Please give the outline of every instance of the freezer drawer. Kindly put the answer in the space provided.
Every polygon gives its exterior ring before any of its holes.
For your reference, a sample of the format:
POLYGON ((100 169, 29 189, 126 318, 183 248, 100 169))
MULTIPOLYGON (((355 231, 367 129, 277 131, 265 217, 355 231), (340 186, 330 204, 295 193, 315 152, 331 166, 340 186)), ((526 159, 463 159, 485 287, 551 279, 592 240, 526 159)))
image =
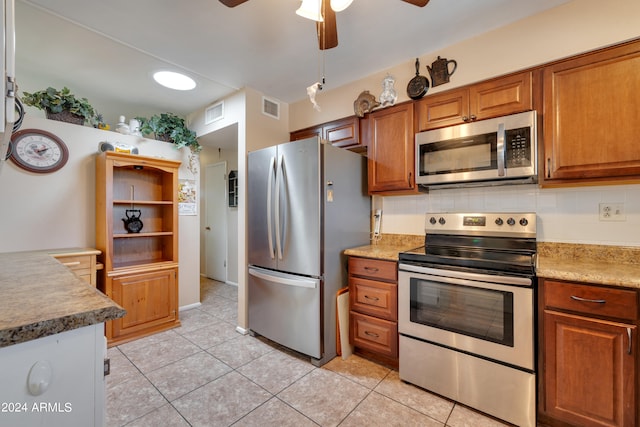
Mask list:
POLYGON ((318 359, 322 357, 321 332, 321 291, 322 281, 318 279, 288 274, 256 267, 249 267, 248 307, 249 311, 249 329, 269 339, 299 352, 318 359))

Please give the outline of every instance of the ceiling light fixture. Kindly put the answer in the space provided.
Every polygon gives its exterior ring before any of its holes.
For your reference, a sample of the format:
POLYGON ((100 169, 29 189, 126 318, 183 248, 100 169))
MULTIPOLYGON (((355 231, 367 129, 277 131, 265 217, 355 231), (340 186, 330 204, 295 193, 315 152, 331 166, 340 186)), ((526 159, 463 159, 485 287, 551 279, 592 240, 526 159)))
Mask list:
MULTIPOLYGON (((321 10, 322 0, 302 0, 302 5, 295 11, 298 15, 318 22, 322 22, 324 21, 321 10)), ((336 12, 340 12, 349 7, 353 0, 330 0, 331 9, 336 12)))
POLYGON ((296 10, 296 14, 305 18, 320 22, 324 21, 321 11, 321 0, 302 0, 301 6, 296 10))
POLYGON ((160 71, 153 74, 154 80, 161 85, 171 89, 177 90, 181 90, 185 91, 194 89, 196 85, 195 81, 191 78, 183 74, 175 72, 169 71, 160 71))

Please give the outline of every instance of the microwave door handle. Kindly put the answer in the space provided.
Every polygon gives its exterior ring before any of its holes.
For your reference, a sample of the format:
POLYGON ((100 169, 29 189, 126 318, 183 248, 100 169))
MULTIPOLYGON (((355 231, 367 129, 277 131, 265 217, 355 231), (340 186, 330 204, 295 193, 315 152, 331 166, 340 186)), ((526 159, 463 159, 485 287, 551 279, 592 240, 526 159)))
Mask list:
POLYGON ((506 146, 505 142, 506 134, 505 127, 504 123, 500 123, 498 127, 497 138, 497 160, 498 176, 505 176, 505 154, 506 146))

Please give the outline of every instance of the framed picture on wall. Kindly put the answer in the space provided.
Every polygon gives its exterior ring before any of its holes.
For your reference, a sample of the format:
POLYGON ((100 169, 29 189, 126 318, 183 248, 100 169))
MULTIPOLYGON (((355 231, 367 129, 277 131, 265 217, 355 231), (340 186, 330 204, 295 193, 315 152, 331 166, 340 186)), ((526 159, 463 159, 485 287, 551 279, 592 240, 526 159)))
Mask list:
POLYGON ((196 184, 195 180, 183 179, 179 179, 178 190, 178 209, 179 215, 197 215, 197 201, 196 184))

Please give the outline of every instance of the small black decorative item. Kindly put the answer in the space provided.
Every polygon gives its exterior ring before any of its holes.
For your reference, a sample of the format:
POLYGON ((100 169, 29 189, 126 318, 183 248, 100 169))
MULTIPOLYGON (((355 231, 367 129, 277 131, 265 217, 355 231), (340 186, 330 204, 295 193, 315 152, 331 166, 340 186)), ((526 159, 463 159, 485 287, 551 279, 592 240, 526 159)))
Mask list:
POLYGON ((139 233, 143 227, 143 223, 140 218, 142 212, 138 209, 127 209, 125 212, 126 218, 123 218, 124 226, 128 233, 139 233))
POLYGON ((420 64, 418 58, 416 58, 415 66, 416 70, 416 75, 412 78, 408 84, 407 89, 407 93, 410 98, 416 100, 421 98, 427 93, 429 86, 429 82, 426 77, 419 75, 419 68, 420 64))
POLYGON ((128 233, 139 233, 143 227, 143 223, 141 219, 141 210, 134 208, 134 187, 135 186, 131 185, 131 209, 126 209, 125 214, 126 218, 122 218, 123 223, 124 221, 124 226, 128 233))
POLYGON ((430 74, 431 78, 432 87, 434 87, 449 82, 449 78, 456 70, 457 66, 457 62, 454 60, 447 60, 446 58, 442 58, 438 56, 437 60, 433 62, 431 67, 427 66, 427 68, 430 74), (449 70, 449 64, 453 64, 453 69, 449 70))

